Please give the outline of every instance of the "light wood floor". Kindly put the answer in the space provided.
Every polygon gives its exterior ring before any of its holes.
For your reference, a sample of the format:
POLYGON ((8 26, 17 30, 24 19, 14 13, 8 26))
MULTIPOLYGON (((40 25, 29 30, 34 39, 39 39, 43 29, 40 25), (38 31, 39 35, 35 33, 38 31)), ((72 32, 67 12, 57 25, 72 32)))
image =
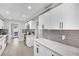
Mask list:
POLYGON ((33 47, 30 48, 24 45, 24 42, 18 40, 20 39, 16 38, 15 39, 14 38, 10 44, 9 43, 2 55, 3 56, 33 56, 33 47))

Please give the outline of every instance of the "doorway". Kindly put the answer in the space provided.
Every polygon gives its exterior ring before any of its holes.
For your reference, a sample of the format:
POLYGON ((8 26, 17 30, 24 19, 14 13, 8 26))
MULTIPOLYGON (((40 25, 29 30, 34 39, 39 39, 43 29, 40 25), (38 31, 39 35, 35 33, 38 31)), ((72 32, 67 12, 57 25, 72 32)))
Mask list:
POLYGON ((18 24, 11 24, 11 32, 12 38, 18 38, 19 36, 19 28, 18 24))

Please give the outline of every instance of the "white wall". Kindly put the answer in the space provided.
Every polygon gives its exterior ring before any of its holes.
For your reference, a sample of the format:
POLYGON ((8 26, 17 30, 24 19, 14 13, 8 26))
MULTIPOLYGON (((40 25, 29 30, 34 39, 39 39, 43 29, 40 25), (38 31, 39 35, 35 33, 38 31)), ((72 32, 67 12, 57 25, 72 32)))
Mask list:
POLYGON ((9 42, 11 39, 11 24, 18 24, 19 28, 19 39, 22 40, 23 40, 23 36, 22 29, 24 29, 24 27, 25 23, 21 22, 11 21, 6 21, 4 25, 5 25, 4 28, 7 29, 8 29, 9 33, 8 31, 9 35, 8 33, 9 37, 9 42))

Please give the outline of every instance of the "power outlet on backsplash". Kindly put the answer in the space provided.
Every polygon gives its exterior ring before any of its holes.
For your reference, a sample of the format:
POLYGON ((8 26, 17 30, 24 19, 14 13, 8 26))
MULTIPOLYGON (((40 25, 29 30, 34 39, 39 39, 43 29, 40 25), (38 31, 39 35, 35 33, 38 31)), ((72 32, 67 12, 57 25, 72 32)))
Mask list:
POLYGON ((65 40, 66 36, 65 35, 61 35, 61 39, 64 40, 65 40))
POLYGON ((79 30, 48 30, 44 29, 43 32, 43 38, 47 38, 46 39, 54 41, 65 44, 75 47, 79 48, 79 30))

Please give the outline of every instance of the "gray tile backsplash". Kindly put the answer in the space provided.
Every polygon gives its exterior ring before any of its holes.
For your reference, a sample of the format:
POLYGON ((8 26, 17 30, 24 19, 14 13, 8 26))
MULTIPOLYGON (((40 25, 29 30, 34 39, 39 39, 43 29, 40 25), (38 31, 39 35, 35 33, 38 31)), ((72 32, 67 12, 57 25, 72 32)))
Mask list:
POLYGON ((59 42, 65 44, 79 48, 79 30, 43 30, 43 38, 50 39, 50 40, 59 42), (63 40, 61 39, 62 35, 65 35, 65 39, 63 40))

